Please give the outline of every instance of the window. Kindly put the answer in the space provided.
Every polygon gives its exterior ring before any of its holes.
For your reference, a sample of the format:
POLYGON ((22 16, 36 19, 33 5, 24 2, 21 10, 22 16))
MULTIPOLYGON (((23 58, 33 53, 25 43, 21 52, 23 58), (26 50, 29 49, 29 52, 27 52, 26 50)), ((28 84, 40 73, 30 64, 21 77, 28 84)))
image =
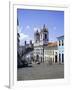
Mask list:
POLYGON ((47 39, 47 34, 45 34, 45 39, 47 39))
POLYGON ((61 62, 61 54, 59 52, 59 62, 61 62))
POLYGON ((54 53, 57 55, 57 52, 54 53))
POLYGON ((62 47, 64 44, 63 39, 62 41, 62 47))
POLYGON ((60 47, 61 43, 59 40, 59 45, 60 47))

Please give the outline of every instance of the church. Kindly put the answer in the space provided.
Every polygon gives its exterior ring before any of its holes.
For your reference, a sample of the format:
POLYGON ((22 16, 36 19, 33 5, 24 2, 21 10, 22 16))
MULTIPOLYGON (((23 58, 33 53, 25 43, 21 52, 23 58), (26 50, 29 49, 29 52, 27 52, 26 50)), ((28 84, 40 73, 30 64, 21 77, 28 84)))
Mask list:
POLYGON ((43 27, 40 31, 39 33, 38 29, 34 34, 34 56, 35 60, 41 60, 39 61, 44 62, 44 47, 47 46, 49 39, 49 34, 48 30, 45 26, 45 23, 43 27))

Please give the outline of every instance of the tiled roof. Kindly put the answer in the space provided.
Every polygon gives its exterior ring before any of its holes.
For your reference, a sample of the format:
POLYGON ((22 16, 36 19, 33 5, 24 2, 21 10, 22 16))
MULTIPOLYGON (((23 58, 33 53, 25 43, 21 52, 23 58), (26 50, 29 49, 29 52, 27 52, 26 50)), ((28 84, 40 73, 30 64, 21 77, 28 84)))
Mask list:
POLYGON ((48 45, 49 47, 56 46, 57 46, 57 42, 49 42, 48 45))

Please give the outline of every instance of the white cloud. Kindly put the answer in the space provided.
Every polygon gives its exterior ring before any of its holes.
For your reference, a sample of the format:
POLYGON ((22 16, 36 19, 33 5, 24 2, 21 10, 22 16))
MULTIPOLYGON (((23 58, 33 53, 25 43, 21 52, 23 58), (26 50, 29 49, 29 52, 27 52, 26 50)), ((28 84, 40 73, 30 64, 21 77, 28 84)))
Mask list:
POLYGON ((28 25, 27 24, 26 29, 30 29, 30 26, 28 25))
POLYGON ((20 45, 24 45, 24 41, 27 40, 28 40, 29 36, 23 33, 20 33, 20 45))
POLYGON ((31 43, 30 42, 31 39, 34 44, 34 42, 33 38, 30 37, 30 36, 23 33, 20 33, 20 45, 24 45, 24 42, 26 39, 27 43, 31 43))
POLYGON ((29 36, 24 34, 25 33, 20 33, 20 40, 26 39, 30 37, 29 36))
POLYGON ((35 40, 31 37, 29 37, 26 39, 27 43, 31 43, 30 42, 31 39, 33 43, 34 41, 35 40))
MULTIPOLYGON (((33 43, 34 42, 33 38, 26 34, 25 35, 23 31, 22 33, 22 28, 24 27, 18 27, 18 32, 20 35, 20 45, 24 45, 24 41, 26 40, 28 44, 30 41, 31 39, 33 43)), ((30 29, 30 26, 28 24, 25 29, 25 30, 30 29)))

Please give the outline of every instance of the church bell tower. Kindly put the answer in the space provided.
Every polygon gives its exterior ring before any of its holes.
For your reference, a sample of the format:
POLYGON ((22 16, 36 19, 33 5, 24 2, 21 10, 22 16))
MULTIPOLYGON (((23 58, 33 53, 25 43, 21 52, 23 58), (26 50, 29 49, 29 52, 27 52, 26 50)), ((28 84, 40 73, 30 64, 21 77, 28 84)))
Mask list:
POLYGON ((45 25, 44 23, 42 30, 41 28, 40 37, 40 44, 43 45, 47 45, 49 40, 49 34, 48 30, 45 25))

